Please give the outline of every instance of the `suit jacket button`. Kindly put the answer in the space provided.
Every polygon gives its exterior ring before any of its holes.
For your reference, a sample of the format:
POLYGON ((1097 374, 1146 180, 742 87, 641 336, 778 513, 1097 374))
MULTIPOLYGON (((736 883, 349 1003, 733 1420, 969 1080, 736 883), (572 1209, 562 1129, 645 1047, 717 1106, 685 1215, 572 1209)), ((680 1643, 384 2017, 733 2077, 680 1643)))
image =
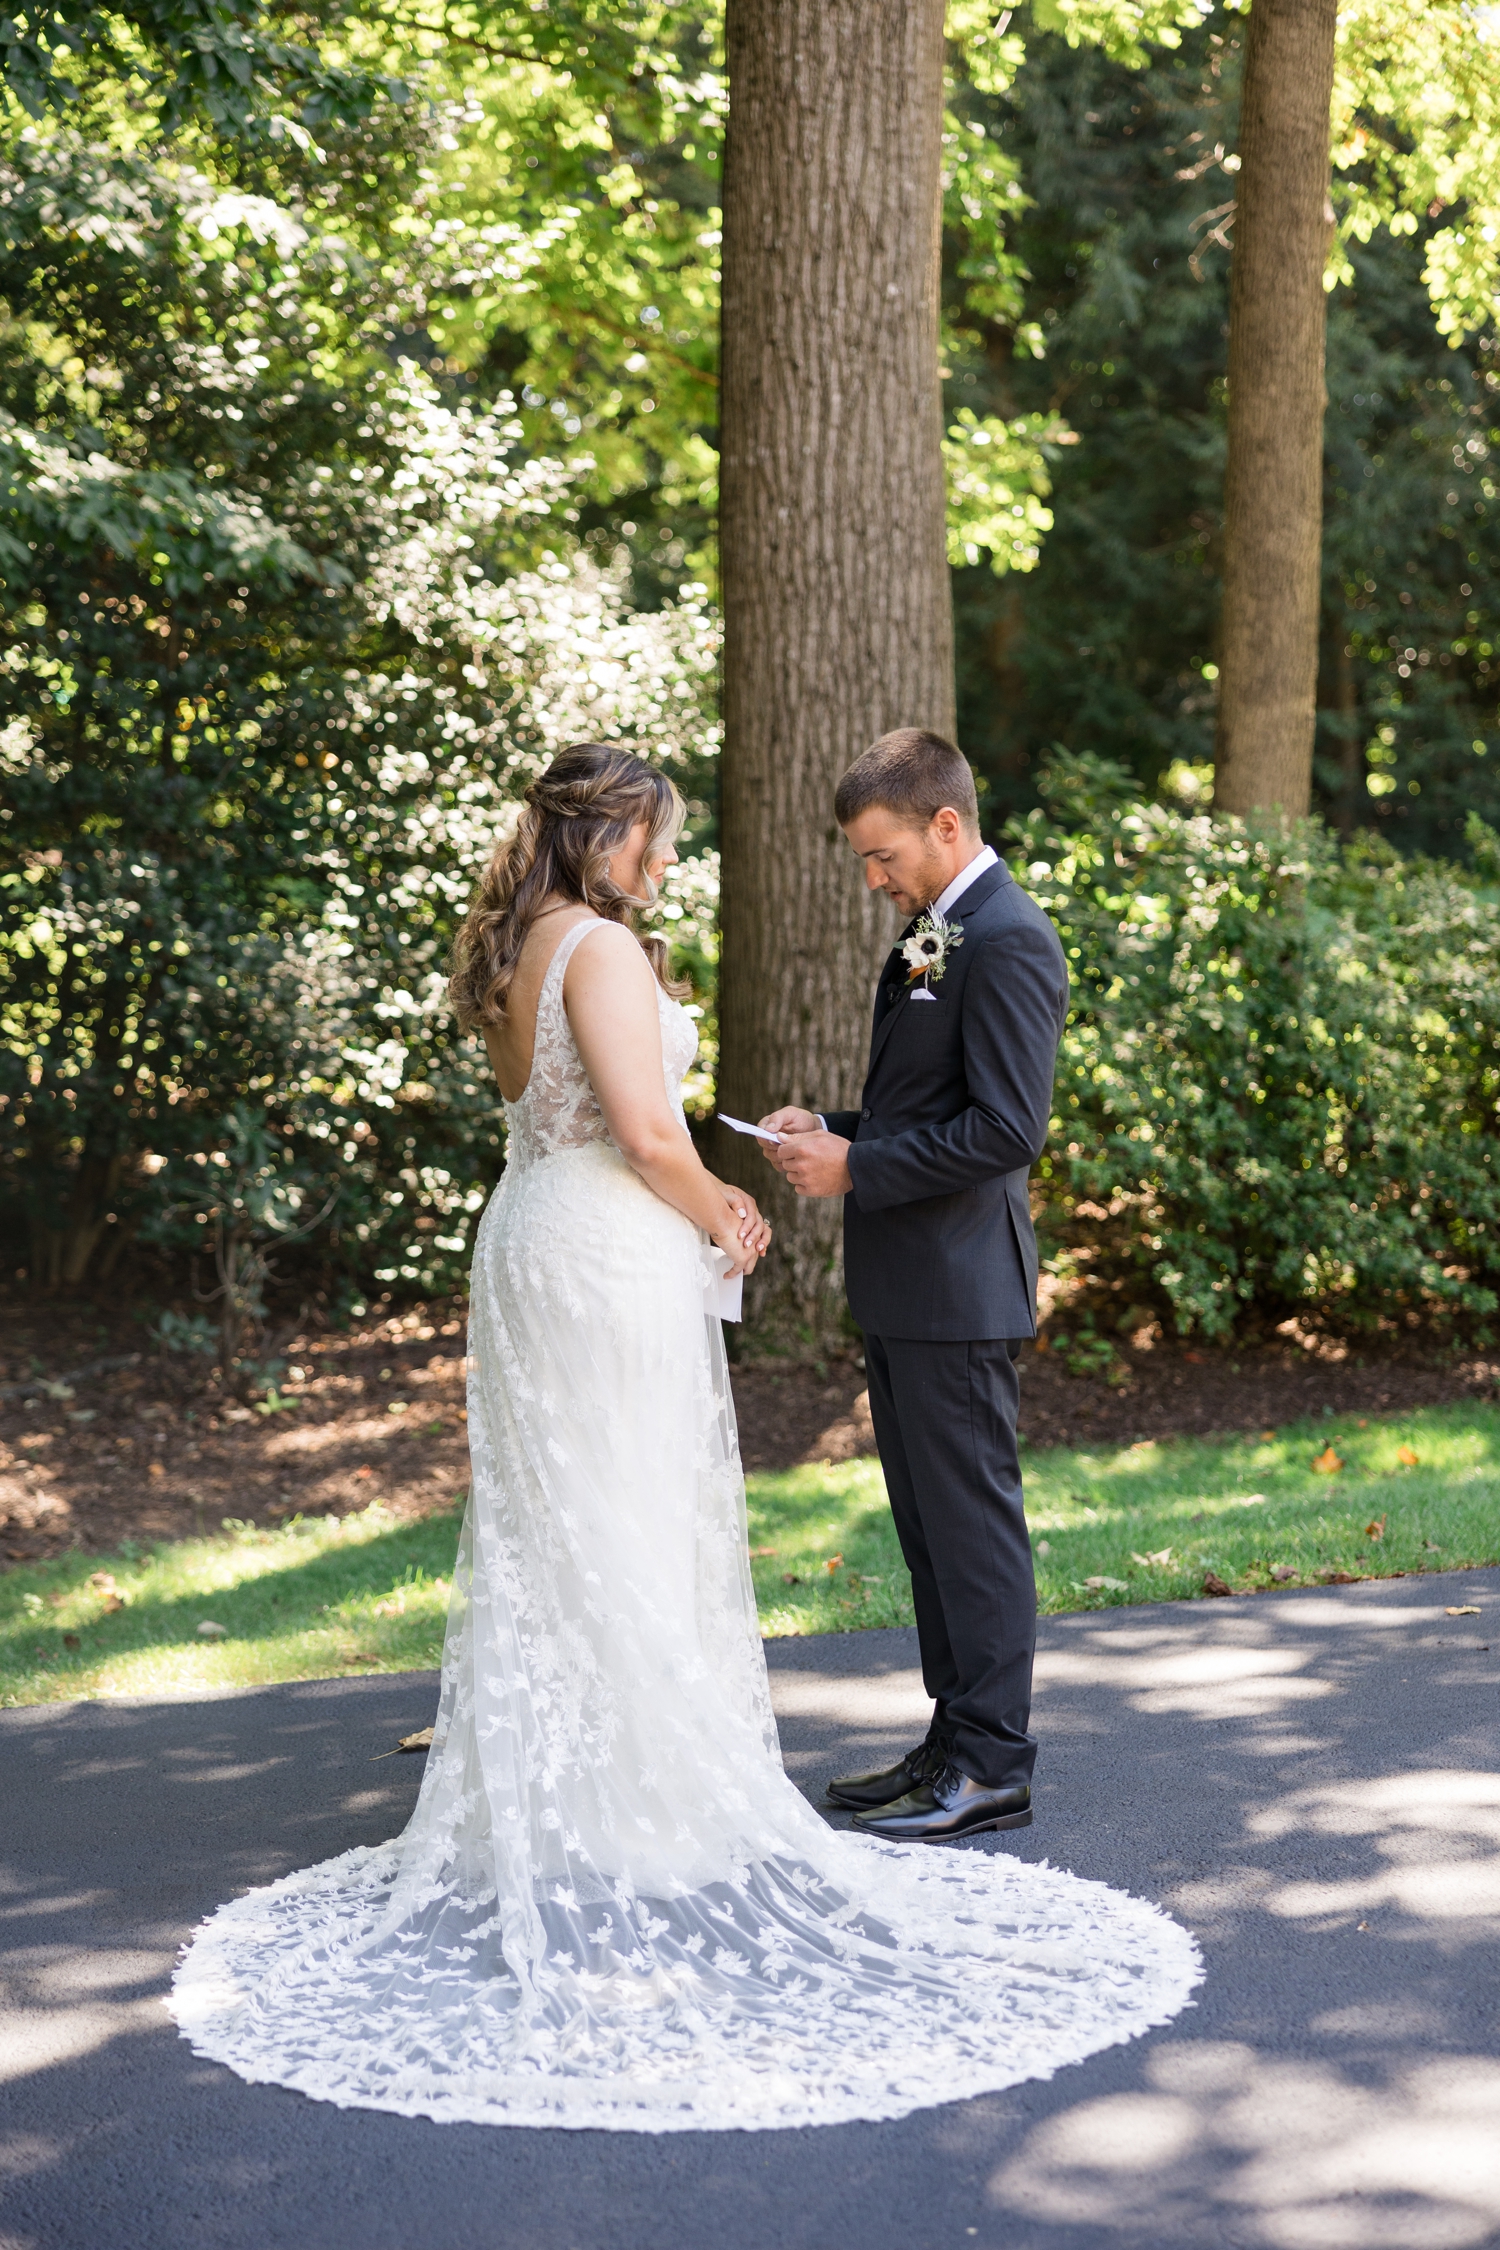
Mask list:
POLYGON ((870 1120, 872 1113, 870 1107, 864 1107, 860 1112, 862 1120, 870 1120))

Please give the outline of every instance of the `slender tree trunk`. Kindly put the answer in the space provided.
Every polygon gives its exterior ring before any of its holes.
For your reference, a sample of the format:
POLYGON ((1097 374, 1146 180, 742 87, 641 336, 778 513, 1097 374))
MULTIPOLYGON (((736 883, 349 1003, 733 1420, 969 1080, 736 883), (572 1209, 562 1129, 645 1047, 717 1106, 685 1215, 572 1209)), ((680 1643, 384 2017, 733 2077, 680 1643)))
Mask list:
MULTIPOLYGON (((900 724, 954 733, 953 627, 945 545, 938 326, 943 0, 728 0, 730 107, 724 190, 721 547, 726 636, 720 1087, 724 1109, 752 1119, 781 1102, 847 1107, 857 1101, 868 1038, 873 977, 895 934, 888 908, 869 897, 831 811, 837 777, 868 743, 900 724)), ((721 1129, 716 1159, 771 1205, 779 1240, 751 1303, 758 1326, 825 1341, 842 1317, 837 1203, 797 1203, 746 1145, 721 1129)))
POLYGON ((1223 632, 1216 759, 1216 806, 1234 814, 1274 808, 1295 817, 1309 808, 1315 719, 1322 515, 1325 311, 1323 280, 1332 216, 1329 200, 1330 120, 1337 0, 1254 0, 1247 28, 1230 309, 1223 632))
POLYGON ((1335 673, 1335 709, 1338 715, 1340 786, 1336 823, 1343 834, 1351 836, 1368 810, 1369 800, 1364 786, 1365 770, 1356 679, 1347 640, 1351 620, 1340 611, 1335 617, 1334 669, 1335 673))

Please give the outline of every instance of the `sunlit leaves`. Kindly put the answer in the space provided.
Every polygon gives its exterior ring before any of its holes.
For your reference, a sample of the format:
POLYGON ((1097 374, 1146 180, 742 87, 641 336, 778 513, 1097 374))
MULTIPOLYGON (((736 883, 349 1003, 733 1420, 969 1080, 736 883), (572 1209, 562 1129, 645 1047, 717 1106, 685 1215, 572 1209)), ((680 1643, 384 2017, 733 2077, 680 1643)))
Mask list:
POLYGON ((1048 785, 1060 819, 1039 812, 1014 825, 1020 874, 1059 926, 1075 977, 1074 1010, 1062 1044, 1052 1145, 1045 1161, 1053 1270, 1110 1333, 1127 1324, 1138 1295, 1163 1307, 1178 1328, 1225 1336, 1247 1318, 1277 1321, 1302 1308, 1355 1326, 1436 1316, 1484 1330, 1496 1311, 1500 1260, 1500 908, 1456 871, 1429 863, 1408 867, 1370 838, 1345 848, 1314 826, 1290 836, 1139 803, 1096 760, 1059 760, 1048 785))

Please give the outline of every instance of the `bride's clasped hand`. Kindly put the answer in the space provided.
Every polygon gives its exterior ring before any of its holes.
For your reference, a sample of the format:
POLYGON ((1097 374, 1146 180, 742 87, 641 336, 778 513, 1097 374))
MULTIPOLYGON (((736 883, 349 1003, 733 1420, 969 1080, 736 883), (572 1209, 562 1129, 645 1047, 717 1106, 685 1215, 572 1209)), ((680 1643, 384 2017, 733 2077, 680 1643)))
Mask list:
MULTIPOLYGON (((610 744, 565 750, 531 786, 516 834, 491 857, 457 947, 452 988, 459 1024, 484 1038, 506 1115, 507 1163, 476 1237, 471 1287, 469 1408, 472 1478, 454 1575, 436 1722, 418 1804, 405 1831, 230 1901, 201 1927, 177 1975, 172 2008, 198 2053, 316 2098, 443 2120, 647 2131, 779 2127, 890 2117, 1038 2076, 1170 2018, 1200 1974, 1191 1938, 1149 1903, 1013 1855, 835 1831, 788 1780, 781 1761, 751 1585, 741 1473, 722 1331, 704 1295, 723 1262, 749 1276, 773 1243, 755 1197, 707 1172, 686 1129, 680 1089, 697 1053, 697 1026, 673 993, 661 941, 636 937, 631 917, 673 856, 682 806, 661 773, 610 744)), ((835 1784, 837 1801, 897 1816, 908 1792, 976 1788, 974 1745, 1029 1757, 1014 1665, 999 1683, 959 1681, 927 1744, 892 1773, 835 1784)), ((851 1146, 856 1201, 863 1162, 851 1120, 829 1119, 851 1146)))

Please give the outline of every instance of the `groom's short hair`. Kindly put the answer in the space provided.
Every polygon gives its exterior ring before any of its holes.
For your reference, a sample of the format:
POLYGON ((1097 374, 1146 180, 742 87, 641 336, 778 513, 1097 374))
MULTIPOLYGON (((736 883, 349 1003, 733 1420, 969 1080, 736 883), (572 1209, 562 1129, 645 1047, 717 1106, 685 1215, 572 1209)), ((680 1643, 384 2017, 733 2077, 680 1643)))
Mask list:
POLYGON ((905 824, 926 829, 940 809, 951 808, 972 828, 978 828, 978 801, 972 770, 959 750, 944 738, 920 729, 898 729, 881 737, 857 758, 838 783, 835 798, 835 819, 843 827, 873 807, 884 808, 905 824))

